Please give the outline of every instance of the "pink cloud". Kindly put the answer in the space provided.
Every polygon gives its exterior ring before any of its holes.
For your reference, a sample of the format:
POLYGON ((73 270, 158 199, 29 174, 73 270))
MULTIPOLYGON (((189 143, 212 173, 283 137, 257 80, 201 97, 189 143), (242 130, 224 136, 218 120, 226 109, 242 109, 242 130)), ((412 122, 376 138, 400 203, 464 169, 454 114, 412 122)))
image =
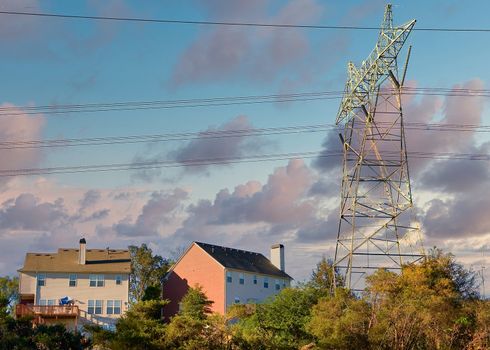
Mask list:
MULTIPOLYGON (((9 103, 0 104, 0 108, 8 108, 8 113, 16 115, 0 117, 0 140, 3 142, 16 141, 37 140, 41 139, 43 128, 45 124, 45 118, 40 115, 29 116, 21 109, 9 103)), ((26 148, 24 149, 0 149, 0 158, 2 162, 0 169, 16 169, 29 168, 38 166, 42 158, 42 152, 37 148, 26 148)), ((0 191, 2 188, 2 184, 4 185, 12 179, 8 177, 4 177, 0 179, 0 191)), ((1 145, 0 147, 6 147, 1 145)))
MULTIPOLYGON (((274 29, 231 27, 219 27, 200 34, 195 40, 183 53, 176 64, 171 80, 170 85, 175 88, 185 84, 220 79, 224 79, 236 74, 244 74, 257 80, 272 79, 276 78, 281 69, 293 63, 299 63, 310 51, 308 40, 304 32, 298 29, 278 30, 274 29)), ((322 14, 324 8, 313 0, 306 0, 301 2, 291 1, 281 8, 272 16, 267 14, 267 7, 264 2, 255 1, 263 5, 249 12, 248 20, 262 22, 299 24, 300 23, 312 23, 318 20, 322 14)), ((235 14, 239 14, 242 6, 251 10, 251 5, 240 5, 235 8, 228 6, 222 9, 214 3, 207 8, 210 12, 214 11, 213 20, 233 20, 235 14)))

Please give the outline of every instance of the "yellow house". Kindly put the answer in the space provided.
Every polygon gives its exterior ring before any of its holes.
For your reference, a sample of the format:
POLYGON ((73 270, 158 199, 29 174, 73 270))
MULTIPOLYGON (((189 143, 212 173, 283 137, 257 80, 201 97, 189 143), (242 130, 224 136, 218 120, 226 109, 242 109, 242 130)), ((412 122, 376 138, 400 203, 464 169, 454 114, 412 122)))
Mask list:
POLYGON ((131 268, 131 262, 129 250, 97 249, 86 249, 86 240, 81 238, 79 249, 58 249, 57 253, 26 253, 24 265, 19 271, 19 289, 20 301, 16 308, 16 316, 33 315, 35 323, 62 323, 72 329, 88 323, 98 324, 104 327, 113 327, 118 318, 127 310, 129 298, 129 276, 131 268))

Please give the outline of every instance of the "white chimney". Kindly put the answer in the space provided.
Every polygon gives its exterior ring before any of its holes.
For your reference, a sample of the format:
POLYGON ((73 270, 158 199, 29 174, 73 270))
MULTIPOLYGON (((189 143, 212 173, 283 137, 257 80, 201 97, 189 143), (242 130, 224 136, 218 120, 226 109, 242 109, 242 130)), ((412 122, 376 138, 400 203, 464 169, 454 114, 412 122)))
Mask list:
POLYGON ((79 257, 78 262, 83 265, 86 264, 86 242, 85 238, 81 238, 79 242, 80 245, 79 250, 79 257))
POLYGON ((270 255, 272 264, 274 265, 282 271, 285 271, 285 269, 284 246, 281 244, 275 244, 271 246, 271 251, 270 255))

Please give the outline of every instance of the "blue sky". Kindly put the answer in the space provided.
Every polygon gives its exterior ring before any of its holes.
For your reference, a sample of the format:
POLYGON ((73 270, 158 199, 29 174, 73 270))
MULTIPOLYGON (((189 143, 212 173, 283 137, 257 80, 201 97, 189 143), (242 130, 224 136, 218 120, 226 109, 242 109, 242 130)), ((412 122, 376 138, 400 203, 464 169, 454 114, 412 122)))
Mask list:
MULTIPOLYGON (((360 63, 376 44, 377 32, 309 29, 255 28, 78 20, 0 15, 1 74, 0 103, 19 107, 40 105, 164 100, 276 94, 343 90, 348 60, 360 63)), ((292 274, 296 279, 305 279, 322 254, 331 256, 334 234, 325 232, 325 236, 303 236, 298 233, 316 228, 336 211, 338 169, 317 169, 307 159, 300 163, 281 161, 213 166, 197 171, 169 168, 145 178, 135 171, 58 175, 14 178, 0 184, 0 236, 5 243, 0 256, 0 273, 12 273, 20 266, 25 250, 54 250, 61 244, 72 247, 82 234, 88 237, 89 246, 124 246, 131 243, 148 242, 158 253, 167 254, 195 239, 266 252, 271 244, 285 241, 292 274), (279 202, 278 211, 300 213, 294 222, 276 211, 260 216, 248 206, 272 205, 279 202), (221 197, 241 201, 236 209, 249 214, 225 213, 219 203, 221 197), (330 186, 324 197, 307 195, 312 184, 323 181, 330 186), (205 221, 212 216, 229 215, 230 220, 205 221)), ((2 140, 76 138, 193 132, 231 127, 261 128, 334 123, 339 99, 313 101, 190 108, 21 116, 16 122, 2 118, 2 140)), ((284 1, 264 0, 242 1, 66 1, 0 0, 0 10, 103 16, 209 21, 268 22, 334 25, 379 26, 385 3, 381 1, 284 1)), ((490 232, 478 210, 488 209, 483 190, 462 186, 463 190, 453 190, 465 181, 464 171, 457 178, 458 170, 469 169, 467 163, 452 171, 453 178, 438 170, 450 165, 425 163, 414 171, 414 195, 426 224, 427 242, 453 251, 463 262, 477 266, 483 262, 479 249, 489 252, 490 232), (450 217, 480 200, 479 207, 463 217, 473 223, 456 235, 450 217), (447 227, 433 222, 426 215, 436 212, 447 227), (428 173, 440 175, 435 181, 428 173)), ((407 79, 418 87, 451 87, 459 85, 485 89, 489 82, 487 33, 417 32, 412 33, 406 46, 413 45, 407 79)), ((87 164, 130 163, 137 160, 168 159, 203 154, 209 144, 188 140, 162 143, 55 148, 4 153, 3 169, 87 164)), ((438 27, 487 28, 488 1, 473 1, 470 5, 457 1, 399 1, 393 3, 394 21, 398 24, 417 18, 416 28, 438 27)), ((442 97, 416 98, 408 102, 406 120, 457 120, 489 124, 487 101, 478 99, 450 101, 442 97), (448 105, 458 113, 449 119, 448 105)), ((258 137, 217 144, 233 156, 321 150, 326 132, 258 137)), ((486 150, 487 134, 456 134, 434 139, 428 134, 418 135, 414 143, 451 151, 486 150)), ((472 164, 475 182, 484 187, 489 182, 488 163, 472 164)))

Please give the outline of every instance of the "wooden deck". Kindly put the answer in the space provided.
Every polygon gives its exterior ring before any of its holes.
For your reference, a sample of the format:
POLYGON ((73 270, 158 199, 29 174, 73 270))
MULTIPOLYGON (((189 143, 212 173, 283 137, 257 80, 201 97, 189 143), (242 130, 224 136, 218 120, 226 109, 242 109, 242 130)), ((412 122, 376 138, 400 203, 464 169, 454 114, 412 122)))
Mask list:
POLYGON ((79 314, 79 310, 78 306, 72 306, 74 305, 66 306, 62 306, 58 305, 54 306, 44 306, 28 304, 17 304, 16 307, 16 317, 35 316, 43 318, 53 318, 72 317, 77 318, 79 314))

